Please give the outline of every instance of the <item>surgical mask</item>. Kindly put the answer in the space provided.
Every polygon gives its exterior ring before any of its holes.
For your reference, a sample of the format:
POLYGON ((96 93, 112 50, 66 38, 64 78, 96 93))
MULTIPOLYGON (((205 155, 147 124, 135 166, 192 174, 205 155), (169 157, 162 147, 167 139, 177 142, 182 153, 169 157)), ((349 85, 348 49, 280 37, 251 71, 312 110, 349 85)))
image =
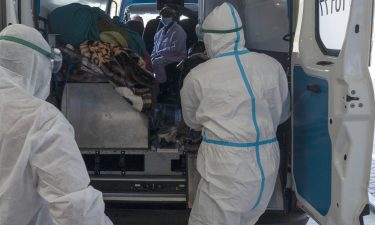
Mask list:
POLYGON ((161 21, 164 25, 165 26, 167 26, 173 22, 172 18, 162 18, 161 21))
POLYGON ((0 36, 0 40, 4 40, 16 43, 32 49, 38 52, 46 57, 50 60, 51 64, 51 69, 53 73, 56 73, 61 69, 63 61, 63 58, 60 50, 56 48, 52 48, 51 51, 47 51, 36 45, 32 43, 22 39, 16 37, 10 36, 0 36))

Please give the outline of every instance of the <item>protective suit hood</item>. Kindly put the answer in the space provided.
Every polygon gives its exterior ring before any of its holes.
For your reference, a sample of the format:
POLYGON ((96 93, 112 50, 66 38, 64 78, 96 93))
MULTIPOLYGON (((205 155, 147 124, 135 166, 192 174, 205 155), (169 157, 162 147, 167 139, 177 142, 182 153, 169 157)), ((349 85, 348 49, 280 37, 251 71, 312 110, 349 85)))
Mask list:
MULTIPOLYGON (((1 74, 2 78, 8 80, 18 87, 24 90, 29 94, 44 100, 48 97, 50 89, 50 82, 52 70, 51 66, 51 62, 47 57, 36 51, 23 45, 13 42, 5 40, 0 40, 0 66, 12 72, 12 73, 1 74)), ((25 40, 47 51, 50 51, 50 47, 39 32, 32 28, 20 24, 16 24, 7 27, 0 32, 0 36, 9 36, 25 40)))
POLYGON ((245 44, 244 33, 242 27, 242 22, 236 10, 232 4, 226 2, 221 5, 217 7, 207 16, 202 25, 202 31, 204 34, 204 43, 206 47, 207 53, 210 57, 214 57, 223 53, 231 52, 236 51, 240 51, 245 49, 245 44))

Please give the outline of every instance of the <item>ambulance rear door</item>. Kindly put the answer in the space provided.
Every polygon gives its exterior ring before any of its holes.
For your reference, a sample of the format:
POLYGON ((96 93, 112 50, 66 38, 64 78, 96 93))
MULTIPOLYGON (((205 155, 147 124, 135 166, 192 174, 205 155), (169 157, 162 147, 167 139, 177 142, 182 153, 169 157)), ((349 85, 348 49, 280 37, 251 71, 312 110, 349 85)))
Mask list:
POLYGON ((292 122, 293 144, 292 163, 295 192, 300 206, 322 225, 359 225, 368 208, 368 186, 371 160, 374 124, 374 94, 369 72, 369 64, 371 41, 373 10, 373 0, 301 0, 299 4, 300 8, 292 58, 292 122))

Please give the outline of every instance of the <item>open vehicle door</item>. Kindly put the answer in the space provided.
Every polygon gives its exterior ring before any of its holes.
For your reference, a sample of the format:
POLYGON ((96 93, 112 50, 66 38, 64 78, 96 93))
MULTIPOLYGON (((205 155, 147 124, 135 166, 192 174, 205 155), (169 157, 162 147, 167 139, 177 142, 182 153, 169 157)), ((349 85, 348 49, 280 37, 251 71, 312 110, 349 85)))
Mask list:
POLYGON ((297 198, 302 208, 322 225, 355 225, 363 224, 362 217, 368 209, 368 183, 370 170, 374 124, 374 96, 368 67, 370 53, 373 11, 373 0, 300 0, 299 17, 292 60, 293 82, 292 92, 293 98, 293 173, 297 198))

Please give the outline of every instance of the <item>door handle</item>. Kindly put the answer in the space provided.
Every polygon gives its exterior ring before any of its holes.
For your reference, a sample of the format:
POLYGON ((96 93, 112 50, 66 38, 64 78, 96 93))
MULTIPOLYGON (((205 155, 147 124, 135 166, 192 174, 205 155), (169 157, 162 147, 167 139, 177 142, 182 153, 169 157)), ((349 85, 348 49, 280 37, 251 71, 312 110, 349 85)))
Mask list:
POLYGON ((310 85, 306 85, 308 86, 306 87, 308 91, 310 91, 316 94, 320 94, 321 92, 321 87, 317 84, 308 84, 310 85))
POLYGON ((329 66, 335 63, 328 61, 320 61, 316 63, 317 65, 322 66, 329 66))
POLYGON ((351 96, 347 95, 346 97, 346 101, 348 102, 353 101, 357 101, 361 99, 358 97, 351 96))

